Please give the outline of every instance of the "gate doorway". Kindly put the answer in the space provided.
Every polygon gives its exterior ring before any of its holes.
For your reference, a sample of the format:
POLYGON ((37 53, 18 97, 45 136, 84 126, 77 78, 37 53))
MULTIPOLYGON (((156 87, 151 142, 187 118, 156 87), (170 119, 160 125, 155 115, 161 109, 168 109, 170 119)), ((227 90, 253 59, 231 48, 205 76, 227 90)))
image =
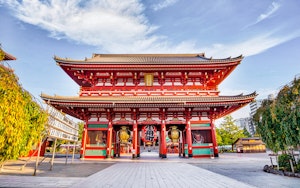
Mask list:
POLYGON ((166 156, 173 158, 184 157, 185 155, 185 151, 184 147, 186 135, 184 124, 174 124, 166 125, 166 130, 162 136, 161 124, 149 124, 143 125, 139 124, 138 127, 138 132, 135 139, 134 136, 133 125, 114 125, 113 147, 112 149, 114 152, 113 156, 119 158, 123 159, 135 158, 148 159, 152 158, 157 159, 163 154, 166 156), (160 144, 164 141, 165 145, 160 144), (133 146, 136 142, 137 147, 133 146), (133 141, 137 138, 137 142, 133 141))
POLYGON ((184 149, 185 131, 185 125, 183 124, 170 124, 166 126, 167 130, 165 138, 166 139, 167 155, 172 156, 177 156, 179 157, 184 156, 184 149))
POLYGON ((141 130, 140 132, 141 136, 141 140, 143 144, 143 149, 146 150, 146 148, 148 152, 151 152, 151 150, 155 150, 158 146, 158 136, 159 134, 157 130, 157 126, 155 125, 144 125, 141 130))
POLYGON ((115 134, 113 138, 113 151, 115 152, 113 156, 116 157, 121 158, 119 157, 129 158, 132 156, 133 144, 133 134, 132 125, 114 125, 114 130, 115 134))

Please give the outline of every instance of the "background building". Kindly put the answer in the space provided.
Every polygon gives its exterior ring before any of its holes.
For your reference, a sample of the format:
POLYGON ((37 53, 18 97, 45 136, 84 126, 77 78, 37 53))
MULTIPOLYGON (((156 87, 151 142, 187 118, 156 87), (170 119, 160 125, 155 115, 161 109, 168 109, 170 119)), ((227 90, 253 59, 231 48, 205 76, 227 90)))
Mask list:
POLYGON ((252 135, 250 136, 254 136, 256 129, 255 131, 255 126, 253 125, 252 118, 250 117, 246 117, 244 118, 240 118, 236 120, 235 121, 236 125, 238 126, 242 129, 246 128, 246 130, 252 135))
POLYGON ((253 117, 255 114, 257 110, 261 105, 263 100, 261 99, 257 100, 254 101, 249 104, 250 108, 250 117, 253 117))

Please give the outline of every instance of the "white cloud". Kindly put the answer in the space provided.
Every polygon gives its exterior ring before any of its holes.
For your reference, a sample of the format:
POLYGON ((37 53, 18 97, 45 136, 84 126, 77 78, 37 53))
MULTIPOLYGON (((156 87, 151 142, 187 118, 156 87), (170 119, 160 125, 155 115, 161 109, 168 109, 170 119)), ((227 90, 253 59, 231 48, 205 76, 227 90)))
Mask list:
POLYGON ((176 3, 178 0, 163 0, 163 1, 159 3, 152 6, 153 10, 156 11, 157 11, 172 5, 176 3))
POLYGON ((112 53, 116 47, 121 51, 128 52, 132 51, 128 48, 128 44, 130 44, 134 50, 140 45, 146 49, 160 37, 149 35, 157 28, 149 24, 143 13, 144 7, 138 0, 129 0, 125 1, 121 0, 112 0, 108 1, 104 0, 89 0, 91 1, 69 0, 51 0, 42 2, 37 0, 24 0, 20 3, 13 0, 8 2, 11 7, 16 13, 16 17, 25 22, 31 24, 36 25, 51 32, 50 36, 58 39, 62 38, 66 38, 83 43, 100 47, 112 53))
POLYGON ((279 3, 273 2, 272 3, 268 8, 266 12, 259 15, 254 23, 252 23, 248 25, 243 28, 244 29, 259 23, 260 22, 268 18, 272 15, 279 9, 281 5, 279 3))
MULTIPOLYGON (((210 56, 221 58, 231 56, 237 56, 241 54, 245 56, 255 55, 275 46, 298 36, 300 33, 287 35, 283 37, 273 37, 272 33, 262 34, 259 36, 254 36, 250 37, 246 40, 227 44, 214 44, 210 47, 206 47, 197 46, 197 41, 184 41, 175 43, 165 36, 155 34, 158 27, 151 24, 143 13, 145 8, 143 4, 138 0, 91 0, 87 1, 81 0, 49 0, 45 1, 33 0, 25 0, 21 1, 9 0, 4 2, 12 8, 15 12, 15 16, 24 22, 38 26, 50 32, 50 36, 57 39, 66 38, 85 44, 96 46, 104 53, 195 53, 204 52, 210 56)), ((276 11, 279 6, 277 3, 272 3, 273 8, 261 16, 260 20, 265 19, 276 11)), ((161 3, 160 8, 163 5, 169 5, 176 2, 175 0, 168 0, 161 3)))
POLYGON ((272 36, 272 33, 260 34, 262 35, 255 36, 244 41, 239 41, 235 43, 227 44, 215 44, 211 47, 207 48, 206 49, 205 51, 210 53, 213 56, 229 57, 230 56, 238 56, 242 54, 244 56, 250 56, 258 54, 263 52, 273 47, 290 40, 292 39, 300 36, 300 32, 298 31, 299 32, 292 33, 283 37, 276 37, 272 36))
POLYGON ((273 95, 276 96, 279 90, 280 89, 265 88, 258 88, 257 94, 258 93, 257 99, 267 99, 269 95, 273 95))
POLYGON ((280 4, 275 2, 272 2, 272 3, 269 7, 266 13, 261 14, 257 19, 256 23, 263 21, 265 19, 266 19, 276 12, 279 8, 280 6, 280 4))

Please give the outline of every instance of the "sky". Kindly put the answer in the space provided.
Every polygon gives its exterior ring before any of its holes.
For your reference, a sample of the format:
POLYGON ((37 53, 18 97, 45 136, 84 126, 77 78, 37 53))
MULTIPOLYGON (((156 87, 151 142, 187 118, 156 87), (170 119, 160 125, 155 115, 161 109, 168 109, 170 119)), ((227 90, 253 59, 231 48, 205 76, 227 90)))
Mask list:
MULTIPOLYGON (((14 69, 23 87, 39 100, 41 93, 52 95, 71 96, 77 96, 80 88, 53 60, 54 56, 82 60, 86 57, 90 58, 94 53, 204 53, 207 57, 220 58, 234 57, 244 55, 243 61, 219 86, 220 95, 230 95, 247 94, 257 91, 257 99, 264 99, 270 94, 275 94, 283 85, 287 84, 300 74, 300 0, 245 0, 241 1, 233 0, 117 0, 0 0, 0 42, 3 50, 15 56, 17 61, 5 62, 14 69)), ((235 119, 249 116, 249 106, 232 114, 235 119)))

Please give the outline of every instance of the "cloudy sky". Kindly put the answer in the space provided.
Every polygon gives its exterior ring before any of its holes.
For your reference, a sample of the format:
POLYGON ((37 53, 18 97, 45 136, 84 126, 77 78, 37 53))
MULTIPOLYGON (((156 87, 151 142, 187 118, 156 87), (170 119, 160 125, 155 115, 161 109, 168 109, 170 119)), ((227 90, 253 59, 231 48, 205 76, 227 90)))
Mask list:
MULTIPOLYGON (((258 98, 266 98, 268 94, 275 94, 278 89, 292 80, 300 71, 300 1, 296 0, 245 0, 241 1, 231 0, 116 0, 0 0, 0 42, 4 50, 18 58, 15 62, 8 62, 18 76, 23 87, 37 97, 42 93, 71 96, 78 95, 79 87, 54 63, 53 55, 75 59, 83 59, 96 53, 205 53, 207 57, 219 58, 234 57, 242 54, 245 58, 237 68, 220 86, 221 95, 249 94, 255 91, 259 94, 258 98)), ((248 117, 247 107, 232 115, 237 117, 248 117)))

